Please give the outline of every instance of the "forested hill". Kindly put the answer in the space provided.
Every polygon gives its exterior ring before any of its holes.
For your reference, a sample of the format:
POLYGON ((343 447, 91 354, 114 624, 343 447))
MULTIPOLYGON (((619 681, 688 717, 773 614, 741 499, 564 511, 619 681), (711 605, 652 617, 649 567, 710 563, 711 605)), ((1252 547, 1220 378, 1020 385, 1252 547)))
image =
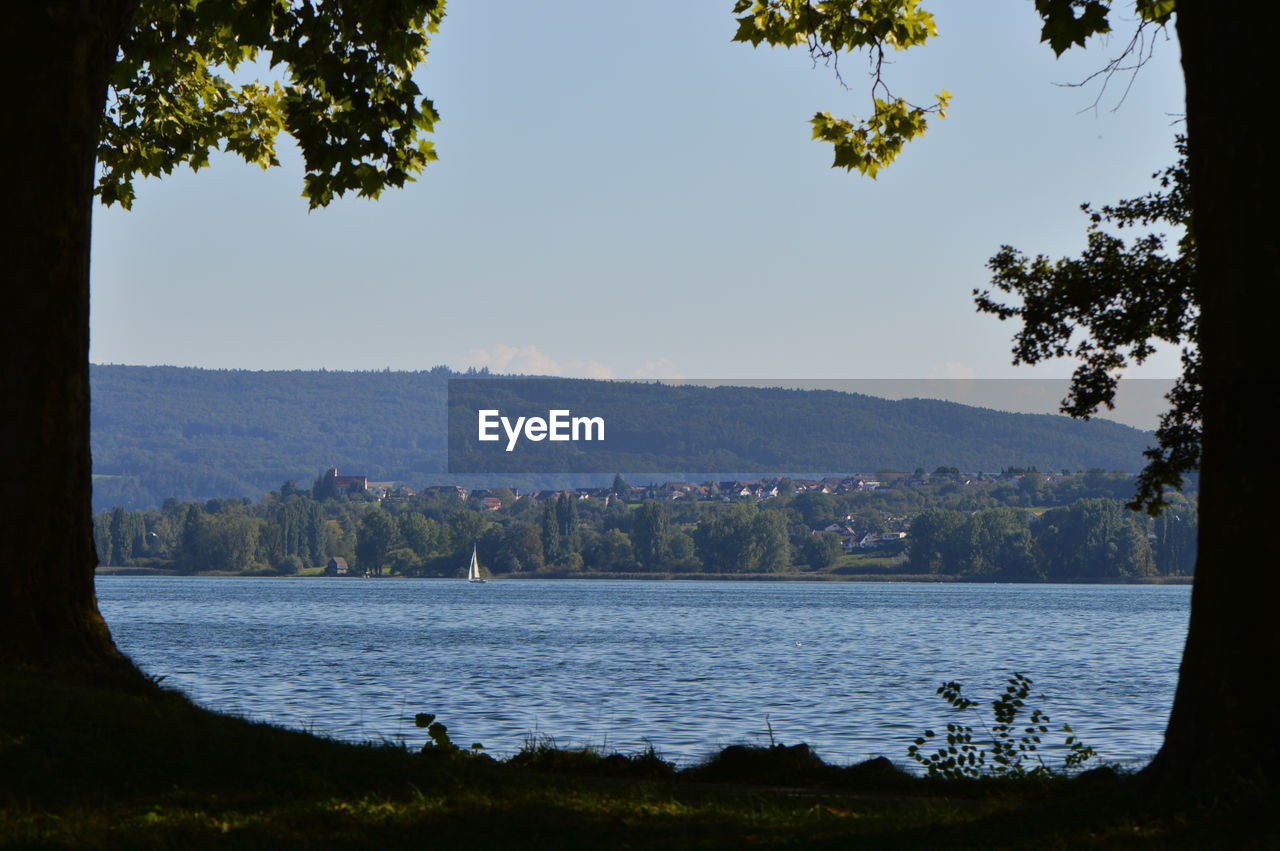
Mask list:
MULTIPOLYGON (((416 486, 446 482, 447 380, 460 375, 441 367, 421 372, 241 371, 167 367, 93 365, 91 369, 94 508, 158 506, 167 496, 185 500, 233 496, 258 497, 291 478, 306 487, 325 468, 416 486)), ((1144 464, 1141 453, 1152 441, 1150 433, 1104 421, 1080 422, 1057 416, 1004 413, 933 400, 890 401, 854 394, 750 388, 648 387, 644 391, 674 412, 665 429, 687 447, 715 446, 721 425, 747 418, 752 408, 785 406, 786 416, 771 421, 789 433, 771 433, 769 442, 787 446, 787 457, 771 457, 768 470, 725 470, 695 454, 671 470, 712 475, 755 472, 832 474, 952 466, 972 472, 1034 466, 1046 471, 1096 469, 1136 471, 1144 464), (679 416, 680 411, 698 410, 698 416, 679 416)), ((622 469, 621 473, 644 474, 652 469, 622 469)))
POLYGON ((342 472, 367 475, 373 481, 396 480, 411 484, 445 470, 447 368, 418 372, 257 371, 107 365, 90 366, 94 507, 157 507, 167 496, 185 500, 233 496, 258 497, 291 478, 307 487, 326 467, 335 466, 342 472))

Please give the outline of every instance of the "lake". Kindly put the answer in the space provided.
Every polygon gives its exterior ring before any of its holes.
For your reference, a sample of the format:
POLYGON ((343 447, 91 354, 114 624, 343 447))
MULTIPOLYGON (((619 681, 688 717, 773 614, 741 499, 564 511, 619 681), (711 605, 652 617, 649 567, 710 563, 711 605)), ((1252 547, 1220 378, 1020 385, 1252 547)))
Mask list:
POLYGON ((852 762, 881 754, 905 765, 907 745, 926 727, 940 728, 955 717, 934 691, 944 680, 958 680, 969 697, 983 699, 983 712, 1015 670, 1029 675, 1055 730, 1065 721, 1106 760, 1140 765, 1158 749, 1172 701, 1189 612, 1190 586, 1033 585, 683 581, 506 580, 473 586, 455 579, 105 577, 96 579, 99 604, 119 647, 145 671, 211 708, 348 740, 426 740, 412 722, 415 712, 435 712, 461 746, 480 741, 494 756, 509 756, 530 736, 549 737, 559 744, 603 746, 628 752, 652 745, 664 756, 685 765, 734 742, 785 743, 807 742, 830 762, 852 762))

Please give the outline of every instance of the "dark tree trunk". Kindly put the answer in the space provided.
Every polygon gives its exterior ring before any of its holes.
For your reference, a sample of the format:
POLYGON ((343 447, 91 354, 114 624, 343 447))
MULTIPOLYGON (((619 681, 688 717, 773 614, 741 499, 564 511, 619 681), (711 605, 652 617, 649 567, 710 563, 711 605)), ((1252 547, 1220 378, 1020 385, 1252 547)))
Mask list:
POLYGON ((1274 406, 1280 395, 1274 346, 1280 335, 1280 237, 1277 233, 1275 207, 1280 198, 1272 132, 1263 130, 1260 119, 1268 113, 1275 79, 1275 34, 1265 24, 1269 3, 1218 4, 1178 0, 1177 26, 1187 91, 1187 132, 1202 309, 1201 338, 1204 382, 1204 427, 1198 555, 1189 632, 1165 743, 1150 771, 1156 778, 1205 790, 1234 778, 1258 778, 1273 784, 1280 761, 1280 707, 1271 691, 1280 653, 1280 538, 1276 534, 1277 482, 1269 458, 1276 441, 1274 406))
POLYGON ((2 161, 7 172, 3 307, 0 311, 0 388, 5 414, 0 419, 0 512, 4 530, 0 537, 0 659, 7 663, 107 672, 129 670, 98 611, 92 579, 96 560, 92 538, 88 376, 90 228, 96 140, 106 97, 107 77, 122 31, 132 12, 133 1, 25 0, 6 8, 0 28, 7 83, 2 161))

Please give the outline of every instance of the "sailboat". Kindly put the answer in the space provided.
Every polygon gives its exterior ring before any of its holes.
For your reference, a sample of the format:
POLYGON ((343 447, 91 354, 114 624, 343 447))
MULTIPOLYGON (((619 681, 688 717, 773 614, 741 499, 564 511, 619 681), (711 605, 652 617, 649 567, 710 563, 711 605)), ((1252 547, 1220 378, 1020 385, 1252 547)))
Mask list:
POLYGON ((478 564, 475 545, 473 543, 473 551, 468 569, 468 582, 475 583, 484 583, 488 581, 481 577, 478 564))

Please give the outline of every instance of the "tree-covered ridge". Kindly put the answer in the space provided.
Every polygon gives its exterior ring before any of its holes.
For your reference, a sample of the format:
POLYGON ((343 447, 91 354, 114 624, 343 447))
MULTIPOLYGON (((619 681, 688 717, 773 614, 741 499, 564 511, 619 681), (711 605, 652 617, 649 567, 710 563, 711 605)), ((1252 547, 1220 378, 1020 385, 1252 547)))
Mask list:
POLYGON ((716 387, 576 379, 501 377, 450 382, 450 472, 645 471, 852 471, 950 464, 969 470, 996 470, 1007 465, 1138 470, 1142 459, 1128 453, 1150 444, 1149 435, 1114 423, 1095 423, 1079 429, 1060 416, 1005 413, 936 400, 892 400, 835 391, 727 386, 716 387), (608 424, 605 442, 529 443, 510 453, 503 442, 477 442, 476 412, 484 407, 544 416, 549 406, 602 417, 608 424))
POLYGON ((257 497, 286 479, 303 479, 325 465, 363 473, 377 480, 415 481, 444 469, 444 394, 448 371, 367 373, 316 371, 252 371, 92 365, 91 369, 92 429, 96 506, 154 507, 168 497, 200 500, 231 495, 257 497))
POLYGON ((351 574, 459 577, 475 544, 482 566, 495 575, 665 574, 932 575, 974 580, 1118 580, 1191 573, 1195 559, 1195 501, 1175 492, 1167 496, 1172 509, 1153 519, 1123 507, 1133 482, 1127 476, 1096 470, 1070 477, 1017 469, 982 477, 964 475, 949 467, 933 471, 885 475, 871 487, 829 490, 826 482, 784 479, 753 482, 666 483, 632 487, 618 476, 613 487, 524 493, 508 488, 473 492, 444 486, 415 494, 405 489, 381 498, 373 490, 334 491, 330 473, 322 474, 308 491, 289 481, 256 504, 246 499, 216 499, 200 504, 168 499, 160 511, 128 511, 120 507, 94 515, 95 541, 104 563, 136 565, 187 573, 214 571, 289 574, 330 564, 351 574))
MULTIPOLYGON (((420 372, 252 371, 97 365, 91 367, 94 507, 156 508, 165 498, 200 500, 236 495, 255 499, 286 479, 307 480, 323 467, 416 486, 446 482, 447 381, 460 375, 442 367, 420 372)), ((934 400, 889 400, 837 392, 734 387, 706 387, 588 381, 560 381, 563 386, 589 387, 600 398, 624 399, 644 414, 643 426, 622 455, 598 459, 599 469, 647 472, 666 470, 700 473, 760 471, 825 473, 947 465, 975 471, 996 471, 1012 465, 1045 469, 1139 470, 1150 434, 1106 421, 1079 423, 1057 416, 1004 413, 934 400)))

